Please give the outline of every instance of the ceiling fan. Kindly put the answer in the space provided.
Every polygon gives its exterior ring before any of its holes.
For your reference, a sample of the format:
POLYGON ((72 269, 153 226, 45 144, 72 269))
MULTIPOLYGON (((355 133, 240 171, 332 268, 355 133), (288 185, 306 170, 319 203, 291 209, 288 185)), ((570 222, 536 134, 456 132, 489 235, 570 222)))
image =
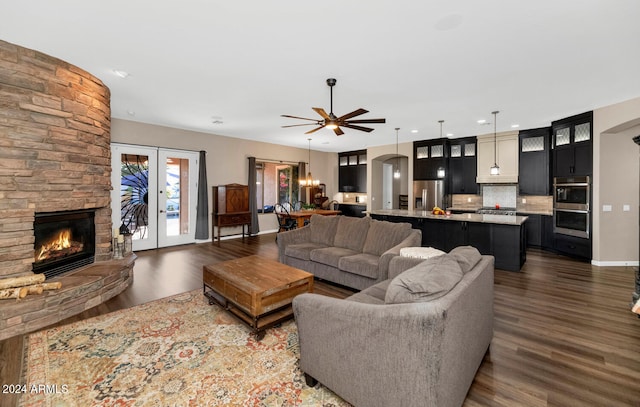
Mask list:
POLYGON ((359 124, 382 123, 386 122, 385 118, 379 119, 365 119, 349 120, 352 118, 369 112, 362 108, 356 110, 352 112, 336 118, 333 112, 333 99, 332 90, 336 83, 336 78, 329 78, 326 81, 331 91, 331 102, 329 115, 323 108, 312 107, 323 119, 313 119, 287 115, 280 115, 284 117, 311 121, 314 123, 310 123, 282 126, 283 128, 292 127, 313 125, 320 126, 304 133, 309 134, 317 131, 325 127, 333 130, 335 134, 339 136, 345 133, 339 127, 349 128, 362 131, 369 132, 373 131, 373 128, 360 126, 359 124))

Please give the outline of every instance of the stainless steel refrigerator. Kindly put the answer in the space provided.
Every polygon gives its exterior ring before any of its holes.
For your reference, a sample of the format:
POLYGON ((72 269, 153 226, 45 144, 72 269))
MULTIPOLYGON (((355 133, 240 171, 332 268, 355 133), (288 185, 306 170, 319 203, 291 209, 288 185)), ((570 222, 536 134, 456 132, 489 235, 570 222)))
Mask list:
POLYGON ((423 181, 414 181, 413 188, 414 204, 414 208, 420 210, 432 210, 435 205, 445 210, 445 195, 444 180, 425 180, 423 181))

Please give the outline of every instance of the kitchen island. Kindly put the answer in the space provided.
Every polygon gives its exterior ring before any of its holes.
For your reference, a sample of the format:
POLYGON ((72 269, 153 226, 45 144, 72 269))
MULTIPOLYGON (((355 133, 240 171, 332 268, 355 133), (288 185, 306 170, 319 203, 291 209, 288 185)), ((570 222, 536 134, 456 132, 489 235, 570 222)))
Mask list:
POLYGON ((482 254, 493 255, 495 259, 495 268, 511 271, 519 271, 526 260, 526 216, 486 215, 472 213, 445 215, 433 215, 430 211, 414 210, 373 210, 368 213, 374 219, 395 222, 404 222, 411 223, 413 228, 422 230, 422 247, 433 247, 447 252, 458 246, 469 245, 476 247, 482 254))

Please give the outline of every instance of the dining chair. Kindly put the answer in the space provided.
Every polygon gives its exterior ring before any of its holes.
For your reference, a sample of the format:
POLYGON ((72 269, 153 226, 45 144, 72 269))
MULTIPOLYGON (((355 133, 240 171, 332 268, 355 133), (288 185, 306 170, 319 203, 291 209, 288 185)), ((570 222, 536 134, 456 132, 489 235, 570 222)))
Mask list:
POLYGON ((287 206, 291 207, 291 206, 278 203, 274 205, 275 209, 274 212, 277 216, 279 227, 278 233, 284 231, 292 230, 296 228, 297 224, 296 220, 290 216, 287 206))

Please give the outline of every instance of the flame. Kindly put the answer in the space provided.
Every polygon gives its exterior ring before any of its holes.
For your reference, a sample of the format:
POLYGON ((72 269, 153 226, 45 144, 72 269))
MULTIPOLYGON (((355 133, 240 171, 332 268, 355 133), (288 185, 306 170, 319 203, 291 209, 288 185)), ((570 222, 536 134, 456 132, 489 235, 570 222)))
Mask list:
POLYGON ((36 261, 44 260, 48 257, 47 254, 53 252, 65 249, 71 247, 71 233, 70 229, 63 229, 60 233, 49 242, 42 245, 38 253, 36 253, 36 261))

